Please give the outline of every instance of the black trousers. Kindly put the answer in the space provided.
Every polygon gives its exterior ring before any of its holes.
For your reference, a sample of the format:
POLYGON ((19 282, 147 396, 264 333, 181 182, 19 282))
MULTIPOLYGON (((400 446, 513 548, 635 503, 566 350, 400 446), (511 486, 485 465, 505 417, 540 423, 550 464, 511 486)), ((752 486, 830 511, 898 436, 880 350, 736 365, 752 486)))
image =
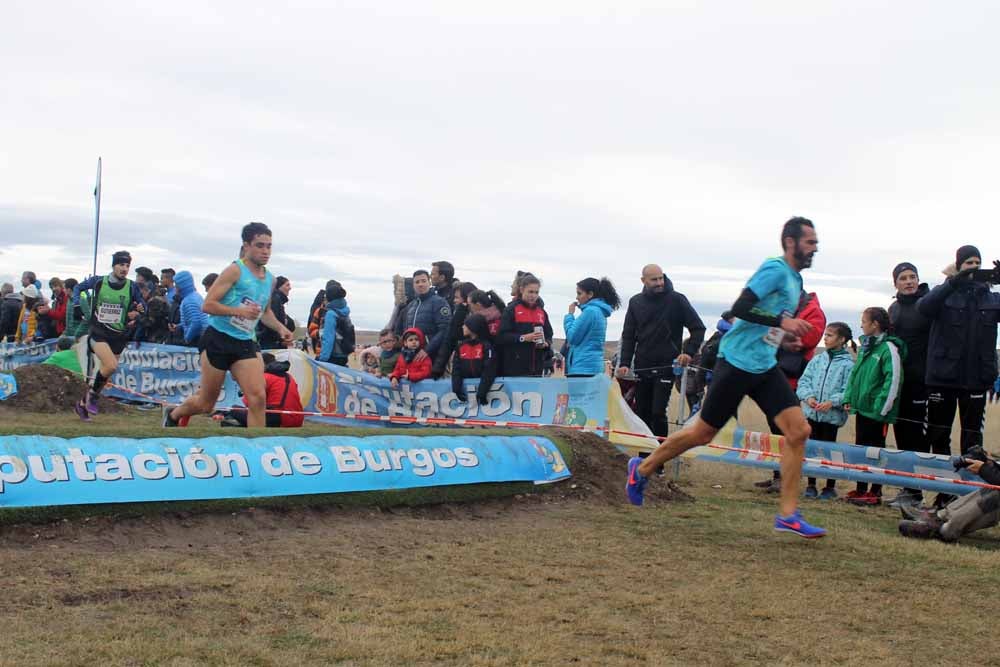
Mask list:
POLYGON ((951 432, 957 406, 961 430, 960 445, 962 455, 974 446, 982 446, 986 404, 986 391, 972 392, 964 390, 936 387, 928 387, 927 401, 928 439, 931 451, 936 454, 951 455, 951 432))
MULTIPOLYGON (((888 431, 888 424, 871 419, 857 413, 855 422, 856 430, 856 444, 874 447, 884 448, 886 443, 886 438, 888 431)), ((857 482, 857 491, 864 492, 868 491, 868 482, 857 482)), ((871 491, 877 495, 881 494, 882 484, 872 484, 871 491)))
MULTIPOLYGON (((266 421, 265 426, 269 428, 281 428, 281 414, 273 413, 266 413, 265 417, 266 421)), ((248 414, 248 410, 232 410, 227 414, 239 422, 245 427, 247 426, 248 414)))
POLYGON ((645 378, 641 378, 637 381, 635 397, 638 417, 650 428, 654 435, 666 437, 668 429, 668 419, 667 414, 672 386, 672 376, 664 375, 645 378))
MULTIPOLYGON (((927 389, 922 381, 905 380, 900 395, 899 411, 897 421, 893 426, 897 449, 918 452, 931 452, 930 445, 928 438, 928 418, 927 389)), ((914 488, 905 488, 911 495, 922 498, 922 490, 914 488)))
MULTIPOLYGON (((809 420, 808 421, 812 430, 810 439, 828 442, 836 442, 837 434, 839 427, 834 424, 809 420)), ((836 479, 826 479, 826 488, 835 488, 836 479)), ((807 486, 815 486, 817 479, 810 476, 807 480, 807 486)))

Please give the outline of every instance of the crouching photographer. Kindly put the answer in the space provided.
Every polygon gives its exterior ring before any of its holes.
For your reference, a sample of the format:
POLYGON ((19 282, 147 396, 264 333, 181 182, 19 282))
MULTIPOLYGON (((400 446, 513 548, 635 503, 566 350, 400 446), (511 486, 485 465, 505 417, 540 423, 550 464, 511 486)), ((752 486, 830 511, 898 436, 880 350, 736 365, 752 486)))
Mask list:
MULTIPOLYGON (((955 499, 940 509, 924 509, 916 507, 900 507, 905 519, 899 523, 899 533, 905 537, 926 539, 935 538, 945 542, 955 542, 963 536, 975 531, 995 526, 1000 522, 1000 490, 980 488, 973 492, 955 499)), ((953 464, 957 470, 966 469, 978 475, 988 484, 1000 485, 1000 465, 979 446, 971 448, 961 457, 953 457, 953 464)))

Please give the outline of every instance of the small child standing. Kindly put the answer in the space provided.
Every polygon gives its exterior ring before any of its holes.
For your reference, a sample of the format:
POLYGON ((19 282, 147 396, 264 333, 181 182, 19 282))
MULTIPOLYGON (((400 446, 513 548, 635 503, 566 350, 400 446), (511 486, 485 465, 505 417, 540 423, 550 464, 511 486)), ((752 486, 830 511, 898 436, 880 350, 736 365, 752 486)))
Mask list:
POLYGON ((392 374, 400 355, 399 341, 394 331, 388 328, 382 330, 379 334, 379 340, 378 344, 380 349, 378 373, 375 373, 377 377, 388 377, 392 374))
POLYGON ((403 346, 395 366, 390 376, 393 388, 398 388, 400 379, 405 379, 412 383, 431 377, 432 359, 424 352, 425 340, 424 335, 420 329, 415 327, 405 330, 402 337, 403 346))
MULTIPOLYGON (((846 423, 848 416, 844 408, 844 400, 850 374, 854 364, 852 357, 846 348, 848 342, 853 345, 853 334, 848 325, 842 322, 834 322, 827 326, 824 333, 824 353, 815 355, 809 362, 799 380, 796 392, 798 397, 803 403, 803 410, 812 430, 811 438, 819 441, 836 442, 838 429, 846 423)), ((828 479, 821 493, 817 490, 815 477, 808 477, 805 498, 836 499, 835 479, 828 479)))
POLYGON ((480 378, 476 393, 476 400, 479 405, 486 405, 487 397, 496 375, 497 365, 496 351, 490 341, 489 323, 483 314, 470 314, 463 323, 463 338, 454 354, 452 362, 452 390, 462 402, 467 402, 468 398, 464 380, 472 378, 480 378))
MULTIPOLYGON (((905 342, 889 334, 890 322, 887 310, 879 307, 866 308, 862 315, 861 326, 863 332, 861 349, 850 376, 844 403, 851 413, 856 415, 856 444, 879 447, 885 447, 888 426, 896 421, 899 409, 899 394, 903 380, 902 361, 906 356, 905 342)), ((846 500, 856 505, 879 505, 881 501, 881 484, 873 484, 870 491, 867 482, 858 482, 856 490, 847 494, 846 500)))

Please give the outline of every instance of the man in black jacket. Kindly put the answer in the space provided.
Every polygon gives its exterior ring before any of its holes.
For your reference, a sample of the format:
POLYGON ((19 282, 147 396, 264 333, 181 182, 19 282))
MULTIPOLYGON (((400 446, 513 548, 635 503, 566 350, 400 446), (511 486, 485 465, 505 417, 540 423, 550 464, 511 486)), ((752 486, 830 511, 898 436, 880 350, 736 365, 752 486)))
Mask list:
MULTIPOLYGON (((905 537, 928 539, 934 538, 947 542, 954 542, 963 536, 975 531, 995 526, 1000 522, 1000 490, 981 488, 973 492, 951 501, 943 508, 925 509, 917 507, 901 507, 904 518, 899 525, 899 533, 905 537)), ((978 448, 968 453, 976 458, 962 458, 962 466, 981 477, 987 484, 1000 485, 1000 465, 978 448)))
MULTIPOLYGON (((908 352, 903 363, 903 382, 900 392, 900 407, 897 421, 893 426, 896 444, 899 449, 918 452, 930 452, 930 446, 927 439, 927 391, 925 383, 927 353, 931 322, 917 310, 917 301, 930 292, 926 283, 920 283, 917 268, 911 262, 902 262, 893 269, 892 274, 897 293, 895 300, 888 309, 893 334, 903 340, 908 352)), ((908 487, 887 504, 894 507, 904 504, 921 504, 922 492, 918 489, 908 487)))
POLYGON ((673 285, 658 265, 650 264, 642 269, 643 291, 630 299, 624 322, 620 360, 617 374, 624 377, 631 368, 638 379, 636 389, 637 414, 649 427, 655 435, 666 436, 668 423, 667 412, 673 379, 672 366, 675 360, 682 366, 687 366, 702 344, 706 328, 686 297, 673 289, 673 285), (682 350, 683 333, 685 328, 690 332, 686 345, 682 350))
POLYGON ((427 342, 426 348, 419 352, 433 358, 447 335, 451 317, 451 305, 432 291, 429 272, 421 269, 413 273, 413 285, 415 296, 396 323, 396 332, 400 337, 407 328, 419 328, 425 335, 427 342))
MULTIPOLYGON (((997 327, 1000 320, 1000 294, 991 292, 989 283, 974 279, 973 273, 981 266, 981 253, 973 246, 966 245, 957 250, 955 267, 957 272, 918 301, 917 306, 919 313, 931 321, 926 372, 926 383, 928 390, 928 439, 933 453, 950 454, 951 432, 957 406, 960 417, 961 433, 960 444, 963 454, 973 447, 982 445, 987 389, 994 383, 998 372, 996 359, 997 327)), ((999 262, 990 282, 1000 282, 999 262)))
POLYGON ((0 289, 0 344, 7 339, 13 343, 17 330, 17 326, 23 304, 23 298, 21 294, 14 292, 12 284, 8 283, 4 283, 0 289))

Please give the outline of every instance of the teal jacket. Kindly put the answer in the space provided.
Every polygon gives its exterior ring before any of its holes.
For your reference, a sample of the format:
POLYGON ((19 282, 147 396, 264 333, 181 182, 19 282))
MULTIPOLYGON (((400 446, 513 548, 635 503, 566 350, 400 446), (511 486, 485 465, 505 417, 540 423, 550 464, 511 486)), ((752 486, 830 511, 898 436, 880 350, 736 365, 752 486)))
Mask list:
POLYGON ((843 402, 849 405, 852 414, 860 414, 870 419, 887 424, 894 424, 898 415, 903 375, 902 361, 906 358, 907 350, 905 343, 900 339, 892 335, 882 334, 876 337, 861 336, 862 345, 849 379, 847 392, 843 402))
POLYGON ((564 329, 569 349, 566 374, 597 375, 604 372, 604 346, 606 337, 607 319, 612 314, 612 308, 603 299, 595 298, 580 306, 581 312, 577 318, 567 313, 564 317, 564 329))
POLYGON ((802 408, 807 419, 817 422, 834 424, 839 427, 846 423, 848 416, 843 406, 849 378, 854 362, 849 352, 844 348, 834 351, 826 351, 816 355, 810 360, 798 382, 796 394, 803 403, 802 408), (833 404, 828 412, 820 412, 808 406, 805 402, 810 397, 821 403, 829 401, 833 404))

